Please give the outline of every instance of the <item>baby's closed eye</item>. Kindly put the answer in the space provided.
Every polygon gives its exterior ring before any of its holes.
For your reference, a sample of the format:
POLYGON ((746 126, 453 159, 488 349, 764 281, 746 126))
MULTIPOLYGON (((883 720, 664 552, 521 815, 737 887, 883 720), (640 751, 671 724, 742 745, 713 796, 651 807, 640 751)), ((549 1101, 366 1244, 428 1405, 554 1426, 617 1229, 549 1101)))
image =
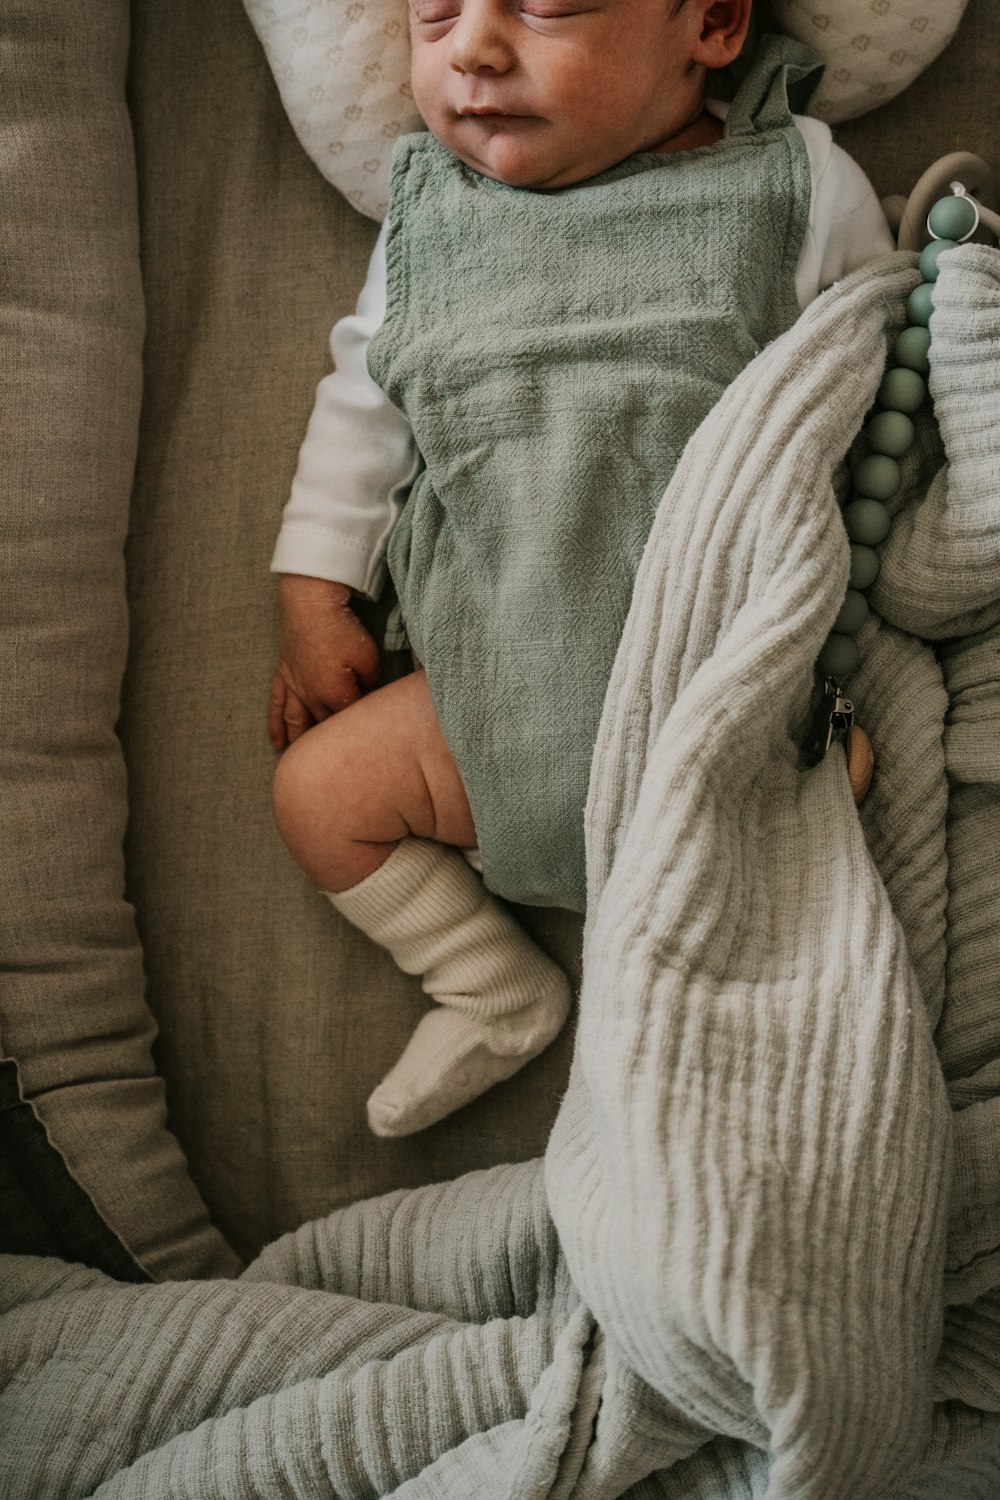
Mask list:
MULTIPOLYGON (((551 20, 567 19, 600 8, 600 0, 590 4, 585 0, 511 0, 510 11, 519 11, 529 18, 551 20)), ((432 26, 456 19, 462 12, 462 0, 410 0, 411 13, 418 24, 432 26)))
POLYGON ((411 0, 410 8, 415 20, 420 24, 431 25, 456 18, 461 12, 460 0, 411 0))

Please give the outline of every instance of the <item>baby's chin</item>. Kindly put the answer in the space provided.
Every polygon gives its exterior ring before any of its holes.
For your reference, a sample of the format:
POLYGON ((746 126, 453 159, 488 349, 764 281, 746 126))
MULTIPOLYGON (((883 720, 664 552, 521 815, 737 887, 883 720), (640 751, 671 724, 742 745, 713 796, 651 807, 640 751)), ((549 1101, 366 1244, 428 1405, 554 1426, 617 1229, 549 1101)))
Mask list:
POLYGON ((482 175, 512 187, 541 191, 566 186, 593 175, 602 168, 554 151, 551 142, 538 140, 546 121, 517 121, 508 126, 492 120, 488 130, 478 123, 472 128, 437 136, 445 146, 464 163, 482 175))

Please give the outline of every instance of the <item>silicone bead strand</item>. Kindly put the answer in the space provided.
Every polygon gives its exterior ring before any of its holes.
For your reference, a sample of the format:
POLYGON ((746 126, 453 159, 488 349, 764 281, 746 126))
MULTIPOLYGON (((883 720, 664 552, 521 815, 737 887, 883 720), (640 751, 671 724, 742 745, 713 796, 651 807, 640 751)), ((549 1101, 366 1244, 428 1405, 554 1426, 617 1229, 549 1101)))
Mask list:
POLYGON ((863 591, 874 583, 880 570, 876 548, 888 534, 892 522, 886 504, 899 490, 902 474, 899 461, 910 451, 916 433, 912 418, 928 397, 926 378, 930 368, 930 333, 928 325, 933 308, 933 283, 937 280, 939 256, 976 230, 979 215, 974 205, 960 195, 939 200, 927 219, 932 239, 921 254, 919 264, 922 280, 907 301, 908 324, 895 339, 891 361, 879 386, 877 401, 879 409, 864 427, 868 453, 854 468, 853 495, 842 512, 850 544, 850 579, 845 601, 816 663, 819 671, 839 684, 856 670, 861 660, 855 638, 871 610, 863 591))

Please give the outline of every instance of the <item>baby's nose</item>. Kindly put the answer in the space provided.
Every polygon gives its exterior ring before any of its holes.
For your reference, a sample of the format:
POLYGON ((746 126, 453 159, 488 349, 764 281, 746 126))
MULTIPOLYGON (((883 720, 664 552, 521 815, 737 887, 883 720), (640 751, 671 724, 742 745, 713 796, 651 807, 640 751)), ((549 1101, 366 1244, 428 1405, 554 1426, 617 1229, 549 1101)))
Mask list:
POLYGON ((493 0, 463 0, 462 10, 449 35, 450 48, 449 65, 454 71, 464 74, 504 73, 510 70, 515 60, 515 52, 508 34, 509 18, 493 0))

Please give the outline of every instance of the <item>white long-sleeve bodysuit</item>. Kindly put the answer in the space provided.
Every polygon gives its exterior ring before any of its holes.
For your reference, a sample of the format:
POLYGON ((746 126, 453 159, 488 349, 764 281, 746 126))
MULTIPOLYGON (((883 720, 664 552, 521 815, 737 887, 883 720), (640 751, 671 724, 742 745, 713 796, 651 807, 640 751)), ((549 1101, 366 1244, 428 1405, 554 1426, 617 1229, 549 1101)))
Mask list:
MULTIPOLYGON (((367 346, 384 319, 386 304, 385 225, 377 240, 355 312, 336 322, 329 340, 335 369, 320 382, 271 564, 272 571, 326 578, 343 583, 370 599, 378 599, 386 577, 385 551, 393 527, 421 462, 408 422, 367 373, 367 346)), ((812 187, 808 225, 796 271, 795 286, 800 308, 805 308, 819 292, 859 267, 893 250, 895 245, 874 189, 859 166, 833 142, 828 125, 809 117, 795 116, 809 153, 812 187)), ((710 100, 706 108, 723 120, 729 106, 710 100)))

